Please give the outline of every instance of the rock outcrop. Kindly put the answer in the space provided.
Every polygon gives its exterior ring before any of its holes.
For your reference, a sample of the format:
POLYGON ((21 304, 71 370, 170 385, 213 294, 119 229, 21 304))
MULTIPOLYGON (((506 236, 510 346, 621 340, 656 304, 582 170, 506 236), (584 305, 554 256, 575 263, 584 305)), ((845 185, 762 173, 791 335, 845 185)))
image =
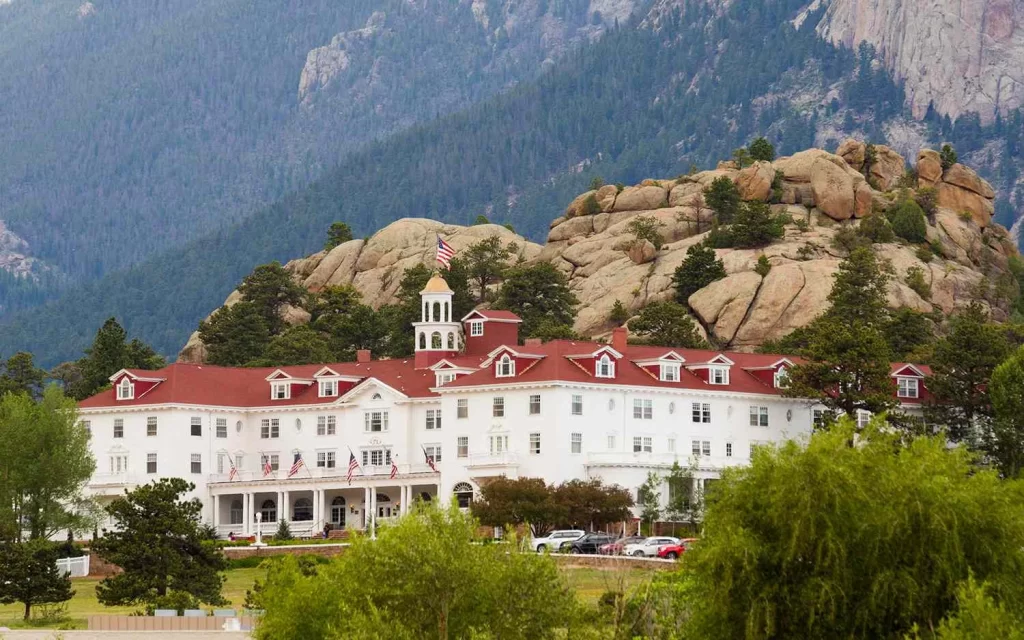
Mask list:
POLYGON ((1019 70, 1024 59, 1024 26, 1020 21, 1022 5, 1017 0, 980 0, 973 2, 952 2, 948 0, 831 0, 817 28, 820 35, 831 42, 856 50, 862 41, 873 45, 889 70, 904 84, 908 102, 914 117, 921 120, 931 105, 938 113, 954 119, 967 112, 978 111, 984 123, 992 122, 997 111, 1004 113, 1024 105, 1024 83, 1019 70))
MULTIPOLYGON (((900 195, 897 185, 905 170, 905 160, 889 148, 876 146, 869 180, 864 177, 865 149, 863 143, 846 140, 834 154, 816 148, 740 169, 733 163, 721 163, 716 169, 668 180, 650 180, 620 189, 609 185, 579 195, 551 225, 545 245, 536 245, 495 224, 464 227, 420 219, 398 220, 366 240, 355 240, 286 265, 296 280, 314 292, 330 285, 351 284, 375 307, 392 301, 404 270, 418 263, 433 264, 435 234, 441 234, 458 251, 495 233, 506 243, 514 242, 526 262, 547 261, 563 272, 580 303, 574 329, 584 335, 602 335, 613 327, 607 318, 618 300, 633 314, 652 302, 674 299, 673 275, 691 246, 702 241, 711 227, 712 213, 703 200, 703 190, 718 177, 733 179, 744 197, 778 200, 771 209, 792 219, 783 238, 759 250, 717 249, 728 276, 694 293, 687 302, 703 330, 720 348, 751 349, 807 324, 827 308, 833 277, 846 253, 833 247, 833 239, 844 226, 853 226, 900 195), (655 221, 663 246, 633 237, 629 223, 641 215, 655 221), (761 254, 773 267, 763 278, 754 269, 761 254)), ((927 223, 927 240, 937 255, 925 263, 918 247, 897 243, 875 245, 876 252, 894 267, 888 298, 891 306, 947 314, 966 304, 1008 268, 1009 257, 1017 253, 1006 229, 991 223, 992 188, 967 167, 955 164, 943 173, 937 154, 924 150, 916 161, 921 186, 936 189, 937 210, 927 223), (914 291, 906 282, 908 269, 920 268, 931 292, 914 291)), ((202 357, 202 346, 195 335, 181 355, 183 359, 202 357)), ((288 320, 302 323, 301 310, 291 310, 288 320)), ((994 305, 994 317, 1005 317, 1007 310, 994 305)))

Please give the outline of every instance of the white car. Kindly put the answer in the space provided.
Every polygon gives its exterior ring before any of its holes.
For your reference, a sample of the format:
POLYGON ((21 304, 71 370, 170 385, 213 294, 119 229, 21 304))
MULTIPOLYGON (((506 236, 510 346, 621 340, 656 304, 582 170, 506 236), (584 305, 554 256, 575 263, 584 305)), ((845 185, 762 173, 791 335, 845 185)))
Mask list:
POLYGON ((572 542, 582 538, 586 532, 581 530, 556 530, 543 537, 531 539, 531 545, 534 551, 539 552, 557 552, 563 543, 572 542))
POLYGON ((656 557, 659 547, 672 544, 679 544, 679 539, 674 537, 660 536, 662 537, 649 537, 640 542, 626 545, 623 550, 623 554, 627 556, 642 557, 656 557))

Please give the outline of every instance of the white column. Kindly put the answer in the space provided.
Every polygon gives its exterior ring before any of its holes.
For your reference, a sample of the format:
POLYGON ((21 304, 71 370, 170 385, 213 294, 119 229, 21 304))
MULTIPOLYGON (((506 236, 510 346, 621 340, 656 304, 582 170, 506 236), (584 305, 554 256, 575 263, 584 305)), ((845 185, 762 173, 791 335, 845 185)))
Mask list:
POLYGON ((251 522, 253 518, 251 507, 251 494, 247 492, 242 494, 243 500, 243 532, 245 535, 249 535, 251 531, 251 522))
POLYGON ((290 521, 291 520, 291 516, 289 500, 289 492, 287 491, 282 492, 283 496, 282 505, 283 503, 283 512, 280 512, 284 515, 279 515, 279 517, 283 517, 285 520, 290 521))
POLYGON ((370 487, 364 487, 364 502, 363 506, 364 526, 364 530, 369 530, 370 522, 371 505, 370 498, 370 487))
POLYGON ((404 515, 408 513, 410 508, 412 489, 413 488, 407 485, 402 487, 402 505, 401 514, 404 515))
POLYGON ((220 503, 220 496, 214 493, 213 498, 213 505, 212 524, 215 528, 219 526, 220 503))
POLYGON ((371 503, 370 518, 370 529, 371 539, 376 539, 377 499, 377 491, 376 487, 370 487, 370 499, 371 503))

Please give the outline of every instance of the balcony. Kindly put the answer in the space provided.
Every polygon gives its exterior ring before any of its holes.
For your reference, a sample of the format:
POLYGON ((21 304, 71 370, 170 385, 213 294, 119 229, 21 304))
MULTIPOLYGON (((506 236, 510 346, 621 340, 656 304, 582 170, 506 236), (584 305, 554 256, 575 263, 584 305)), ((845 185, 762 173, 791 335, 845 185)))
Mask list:
POLYGON ((93 475, 89 482, 88 487, 93 495, 101 495, 118 496, 122 495, 124 490, 133 488, 141 484, 137 475, 122 472, 120 473, 98 473, 93 475))
POLYGON ((517 453, 506 452, 475 454, 469 456, 465 467, 479 476, 502 475, 513 473, 517 470, 519 464, 517 453))
MULTIPOLYGON (((299 482, 303 481, 328 482, 347 482, 348 466, 331 468, 305 466, 292 477, 288 478, 288 469, 282 468, 267 475, 260 471, 239 471, 233 481, 229 477, 230 473, 209 474, 207 481, 211 484, 221 483, 256 482, 272 483, 284 480, 299 482)), ((361 479, 389 479, 391 472, 391 464, 386 465, 370 465, 362 466, 353 472, 353 484, 361 479)), ((426 463, 408 464, 398 463, 396 479, 413 474, 434 473, 426 463)))

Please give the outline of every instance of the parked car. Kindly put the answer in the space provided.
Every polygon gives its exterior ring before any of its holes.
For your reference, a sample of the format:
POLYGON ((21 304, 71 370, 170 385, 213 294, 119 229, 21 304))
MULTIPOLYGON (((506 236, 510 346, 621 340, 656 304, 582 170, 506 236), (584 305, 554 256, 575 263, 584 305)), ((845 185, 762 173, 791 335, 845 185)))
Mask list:
POLYGON ((602 546, 610 543, 614 541, 614 536, 609 534, 597 533, 588 533, 578 540, 562 543, 560 551, 575 554, 597 554, 602 546))
POLYGON ((599 553, 603 555, 618 555, 622 554, 625 546, 630 544, 634 544, 642 541, 646 538, 642 536, 626 536, 604 545, 599 548, 599 553))
POLYGON ((623 552, 625 555, 639 557, 655 557, 660 546, 679 544, 679 538, 663 536, 656 536, 646 538, 640 542, 631 544, 625 546, 623 552))
POLYGON ((539 552, 545 552, 558 551, 563 543, 568 542, 570 543, 583 537, 587 532, 580 530, 556 530, 543 537, 531 539, 531 546, 534 551, 539 552))
POLYGON ((669 544, 659 547, 657 551, 657 557, 674 560, 681 556, 696 540, 694 537, 680 540, 678 544, 669 544))

